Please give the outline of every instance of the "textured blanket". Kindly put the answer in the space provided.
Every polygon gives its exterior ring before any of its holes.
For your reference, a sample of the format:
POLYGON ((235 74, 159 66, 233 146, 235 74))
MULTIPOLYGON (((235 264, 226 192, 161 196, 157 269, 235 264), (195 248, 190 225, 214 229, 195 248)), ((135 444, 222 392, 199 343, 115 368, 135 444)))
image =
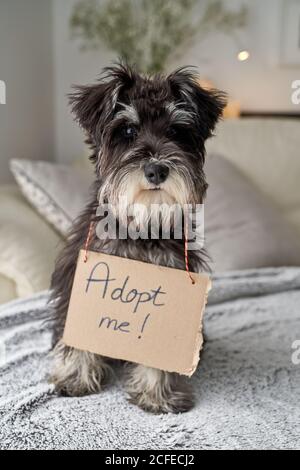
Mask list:
POLYGON ((43 322, 46 313, 47 292, 26 300, 14 302, 0 308, 0 449, 253 449, 277 449, 300 448, 300 413, 299 409, 300 373, 296 352, 292 348, 293 341, 300 340, 300 269, 267 269, 239 272, 215 276, 213 286, 205 316, 206 343, 198 369, 192 378, 197 394, 196 407, 188 413, 180 415, 150 415, 128 403, 122 387, 122 378, 118 375, 112 385, 100 394, 81 398, 61 398, 56 396, 51 385, 44 378, 50 363, 47 357, 50 341, 50 334, 43 322))

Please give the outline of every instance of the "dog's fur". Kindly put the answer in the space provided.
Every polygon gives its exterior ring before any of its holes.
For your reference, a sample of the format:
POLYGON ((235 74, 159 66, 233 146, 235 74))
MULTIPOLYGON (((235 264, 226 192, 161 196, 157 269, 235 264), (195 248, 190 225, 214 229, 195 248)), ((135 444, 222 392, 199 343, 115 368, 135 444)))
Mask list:
MULTIPOLYGON (((214 90, 210 92, 200 87, 195 76, 189 68, 180 68, 168 76, 158 75, 150 77, 139 74, 135 69, 123 64, 105 69, 106 75, 95 85, 78 87, 70 98, 73 111, 80 125, 87 134, 87 141, 92 150, 91 161, 95 164, 96 180, 93 186, 91 200, 86 209, 76 221, 70 234, 66 246, 58 259, 52 282, 52 301, 54 306, 53 329, 53 345, 54 365, 51 379, 59 392, 71 396, 75 396, 99 392, 109 369, 106 358, 68 348, 61 342, 79 250, 84 246, 90 222, 94 219, 99 204, 108 202, 117 207, 120 196, 126 196, 130 204, 143 203, 147 207, 154 203, 177 204, 181 205, 201 203, 206 193, 207 185, 203 168, 205 157, 205 141, 210 136, 222 112, 225 102, 223 94, 214 90), (168 169, 169 174, 158 190, 145 176, 144 168, 150 162, 162 164, 168 169)), ((138 365, 131 365, 127 376, 127 389, 132 401, 144 409, 153 412, 184 412, 192 407, 193 397, 190 387, 181 376, 138 365)), ((166 266, 184 269, 184 241, 176 239, 139 240, 101 240, 93 233, 89 249, 166 266)), ((190 270, 195 271, 206 269, 205 257, 201 251, 189 251, 190 270)), ((119 214, 120 221, 124 216, 122 207, 119 214)), ((145 222, 141 217, 140 224, 145 222)))

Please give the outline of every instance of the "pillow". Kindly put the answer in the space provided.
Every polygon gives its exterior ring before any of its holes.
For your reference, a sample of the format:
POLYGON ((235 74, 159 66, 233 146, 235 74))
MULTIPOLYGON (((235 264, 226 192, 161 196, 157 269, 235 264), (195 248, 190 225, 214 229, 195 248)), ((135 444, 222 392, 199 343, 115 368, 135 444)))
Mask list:
POLYGON ((62 247, 62 239, 30 206, 24 199, 18 188, 13 186, 0 186, 0 193, 0 289, 5 291, 1 294, 2 300, 9 300, 13 294, 18 297, 22 297, 30 295, 41 290, 49 288, 50 280, 54 267, 55 258, 62 247), (1 283, 5 277, 5 283, 1 283), (8 287, 9 291, 5 292, 8 287))
POLYGON ((292 225, 296 228, 300 237, 300 205, 299 208, 292 208, 288 211, 284 212, 284 216, 289 222, 292 225))
POLYGON ((6 277, 0 274, 0 304, 2 304, 14 299, 17 297, 16 286, 14 282, 6 277))
POLYGON ((299 186, 300 164, 299 152, 300 146, 300 121, 296 119, 269 119, 244 118, 233 120, 226 120, 218 125, 217 136, 207 142, 208 153, 220 154, 235 165, 260 191, 271 199, 293 225, 300 231, 300 193, 299 186))
POLYGON ((40 214, 62 235, 66 235, 73 221, 85 205, 89 192, 91 176, 87 170, 82 170, 65 165, 61 165, 48 162, 23 160, 11 160, 10 165, 11 170, 23 194, 40 214))
MULTIPOLYGON (((205 208, 205 235, 207 242, 207 249, 213 260, 212 266, 214 270, 228 270, 252 268, 269 266, 300 265, 300 238, 283 218, 280 212, 267 197, 258 190, 227 160, 215 155, 207 158, 206 171, 208 181, 210 185, 205 208)), ((42 162, 14 161, 12 164, 13 170, 21 185, 38 187, 37 192, 33 191, 34 195, 29 191, 30 199, 36 207, 41 206, 39 195, 46 187, 45 204, 39 211, 49 220, 49 215, 53 215, 51 221, 61 233, 65 236, 73 220, 84 206, 88 192, 90 177, 86 170, 75 170, 70 167, 42 162), (37 178, 43 181, 43 185, 35 184, 37 178), (42 174, 46 168, 49 181, 42 174), (45 210, 48 203, 52 209, 45 210), (52 212, 59 212, 59 218, 52 212), (68 197, 72 194, 73 198, 68 197)), ((23 188, 24 194, 28 191, 23 188)))
POLYGON ((206 174, 209 185, 207 199, 205 205, 205 236, 207 249, 213 260, 213 268, 218 271, 277 266, 300 265, 300 238, 297 232, 286 222, 281 213, 268 198, 264 195, 237 170, 227 159, 214 155, 208 155, 206 162, 206 174))

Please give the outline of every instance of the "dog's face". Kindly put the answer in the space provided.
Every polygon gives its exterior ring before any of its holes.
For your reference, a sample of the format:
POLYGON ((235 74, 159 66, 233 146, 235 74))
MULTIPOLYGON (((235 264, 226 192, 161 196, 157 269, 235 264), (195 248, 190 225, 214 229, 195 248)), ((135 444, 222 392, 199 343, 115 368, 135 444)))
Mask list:
POLYGON ((200 87, 195 76, 186 68, 182 68, 167 76, 158 75, 151 78, 139 74, 128 66, 121 65, 106 69, 107 74, 104 80, 93 86, 79 87, 71 97, 72 108, 80 124, 88 134, 88 140, 94 150, 93 158, 101 184, 100 199, 117 206, 120 199, 126 199, 128 204, 177 204, 181 205, 201 203, 205 194, 207 186, 203 169, 205 153, 205 141, 211 134, 222 112, 225 103, 224 95, 216 91, 207 91, 200 87))

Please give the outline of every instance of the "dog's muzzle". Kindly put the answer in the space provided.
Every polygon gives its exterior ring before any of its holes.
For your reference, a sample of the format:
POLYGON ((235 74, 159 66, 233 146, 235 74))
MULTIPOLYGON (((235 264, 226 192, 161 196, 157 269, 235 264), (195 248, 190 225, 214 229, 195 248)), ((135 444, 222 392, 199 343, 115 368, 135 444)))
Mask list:
POLYGON ((148 182, 157 186, 164 182, 167 178, 169 174, 169 169, 167 166, 160 163, 149 163, 145 165, 144 169, 144 173, 146 178, 148 182))

